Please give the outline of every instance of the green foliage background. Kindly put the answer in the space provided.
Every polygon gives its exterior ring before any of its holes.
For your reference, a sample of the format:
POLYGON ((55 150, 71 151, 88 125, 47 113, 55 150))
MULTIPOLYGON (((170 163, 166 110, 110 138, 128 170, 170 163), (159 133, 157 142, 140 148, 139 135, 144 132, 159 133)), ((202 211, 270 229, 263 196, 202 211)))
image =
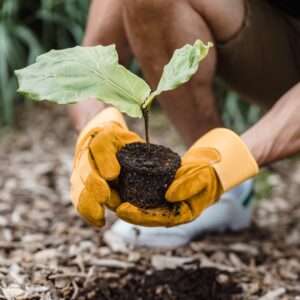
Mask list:
MULTIPOLYGON (((83 34, 89 5, 89 1, 75 0, 37 0, 33 1, 11 0, 0 0, 0 126, 11 123, 15 115, 16 107, 21 107, 15 104, 25 101, 16 94, 17 85, 16 78, 13 71, 24 67, 31 63, 35 60, 36 56, 53 48, 60 49, 80 44, 83 34)), ((231 128, 241 133, 258 120, 262 113, 258 107, 249 105, 240 100, 236 94, 230 91, 220 82, 216 79, 215 84, 215 89, 221 113, 226 126, 231 128)), ((139 73, 138 64, 134 61, 131 68, 132 71, 139 73)))
POLYGON ((36 56, 53 48, 59 49, 72 46, 80 43, 83 35, 83 30, 88 11, 89 1, 75 0, 37 0, 33 1, 15 0, 0 0, 0 125, 11 123, 15 113, 16 103, 23 100, 16 94, 17 84, 16 78, 13 71, 24 67, 31 63, 35 60, 36 56))

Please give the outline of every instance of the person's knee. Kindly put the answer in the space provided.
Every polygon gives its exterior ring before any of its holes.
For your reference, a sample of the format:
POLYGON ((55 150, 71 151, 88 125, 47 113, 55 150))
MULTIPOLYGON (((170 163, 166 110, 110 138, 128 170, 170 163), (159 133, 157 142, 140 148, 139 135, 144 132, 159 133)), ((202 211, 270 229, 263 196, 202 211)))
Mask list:
POLYGON ((177 1, 171 0, 124 0, 124 7, 125 11, 130 13, 131 16, 150 16, 153 18, 163 15, 166 15, 172 11, 172 8, 180 3, 185 2, 189 4, 190 0, 175 0, 177 1))
POLYGON ((211 15, 214 11, 220 11, 225 9, 225 11, 228 6, 230 7, 231 5, 236 6, 236 3, 240 3, 239 2, 243 3, 244 0, 225 0, 227 1, 221 0, 188 0, 192 6, 198 13, 211 15))
MULTIPOLYGON (((192 10, 197 14, 199 18, 202 18, 205 23, 208 22, 208 26, 210 21, 215 19, 219 17, 219 15, 224 7, 224 0, 123 0, 124 10, 127 18, 134 24, 149 25, 149 23, 155 20, 159 20, 159 24, 170 21, 179 15, 184 16, 186 10, 189 14, 192 10), (216 10, 219 13, 215 13, 216 10)), ((242 1, 244 0, 226 0, 230 2, 242 1)))
POLYGON ((220 42, 224 42, 235 36, 242 26, 244 22, 245 14, 245 0, 189 0, 191 4, 194 9, 205 21, 215 39, 220 42))

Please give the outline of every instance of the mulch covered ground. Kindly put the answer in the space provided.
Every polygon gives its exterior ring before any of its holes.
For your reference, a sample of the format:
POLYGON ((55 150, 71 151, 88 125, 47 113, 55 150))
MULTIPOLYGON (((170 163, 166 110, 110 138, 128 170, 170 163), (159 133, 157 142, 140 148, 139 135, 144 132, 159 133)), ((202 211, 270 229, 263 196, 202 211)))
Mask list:
MULTIPOLYGON (((261 200, 255 210, 253 223, 250 228, 239 233, 209 234, 186 246, 170 250, 140 248, 134 245, 127 245, 110 234, 90 227, 79 217, 69 201, 69 179, 75 135, 68 124, 64 109, 51 106, 38 105, 28 113, 21 114, 17 129, 2 131, 0 138, 0 299, 164 299, 300 299, 300 160, 280 162, 272 167, 272 174, 268 180, 273 187, 272 196, 261 200)), ((151 130, 155 143, 163 139, 164 144, 181 153, 182 148, 161 114, 157 113, 153 119, 151 130)))

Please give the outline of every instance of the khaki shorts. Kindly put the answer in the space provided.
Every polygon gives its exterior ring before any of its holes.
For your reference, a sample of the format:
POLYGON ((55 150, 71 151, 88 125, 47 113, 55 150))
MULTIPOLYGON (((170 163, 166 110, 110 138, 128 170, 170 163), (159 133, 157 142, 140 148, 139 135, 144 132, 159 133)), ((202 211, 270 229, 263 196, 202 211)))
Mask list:
POLYGON ((264 106, 269 107, 294 85, 300 81, 300 20, 289 16, 269 4, 268 0, 245 0, 246 6, 246 12, 244 25, 234 38, 223 44, 218 45, 218 74, 229 86, 240 94, 246 99, 264 106))

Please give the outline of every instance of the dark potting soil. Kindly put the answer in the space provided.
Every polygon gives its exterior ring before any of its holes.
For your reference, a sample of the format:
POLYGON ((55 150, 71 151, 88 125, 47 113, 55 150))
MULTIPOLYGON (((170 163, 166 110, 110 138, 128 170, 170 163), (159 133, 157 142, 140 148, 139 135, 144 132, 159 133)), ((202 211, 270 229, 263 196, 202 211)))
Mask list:
POLYGON ((173 180, 177 170, 181 164, 181 160, 179 155, 170 149, 160 145, 140 143, 132 143, 126 145, 117 153, 117 157, 121 166, 121 172, 119 178, 119 192, 123 200, 131 203, 140 208, 147 209, 168 207, 176 211, 177 204, 172 204, 165 200, 165 192, 173 180))
POLYGON ((189 300, 228 300, 232 299, 234 295, 242 293, 242 289, 231 279, 231 275, 227 272, 218 270, 214 268, 199 268, 195 270, 186 270, 179 268, 175 270, 166 269, 159 271, 155 271, 150 275, 145 275, 145 273, 134 269, 125 271, 124 275, 117 279, 112 279, 106 280, 102 278, 97 279, 97 283, 93 287, 93 295, 90 299, 125 300, 189 300), (225 281, 219 280, 220 276, 226 277, 225 281))

